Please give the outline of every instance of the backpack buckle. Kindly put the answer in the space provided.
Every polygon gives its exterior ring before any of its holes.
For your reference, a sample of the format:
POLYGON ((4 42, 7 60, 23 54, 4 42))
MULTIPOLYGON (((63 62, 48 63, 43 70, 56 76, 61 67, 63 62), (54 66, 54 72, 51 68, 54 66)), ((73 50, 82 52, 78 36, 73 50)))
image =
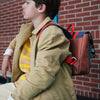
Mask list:
POLYGON ((72 65, 77 62, 77 59, 74 57, 67 57, 64 61, 64 62, 72 65))
POLYGON ((77 59, 74 57, 72 57, 72 64, 71 62, 72 65, 77 62, 77 59))

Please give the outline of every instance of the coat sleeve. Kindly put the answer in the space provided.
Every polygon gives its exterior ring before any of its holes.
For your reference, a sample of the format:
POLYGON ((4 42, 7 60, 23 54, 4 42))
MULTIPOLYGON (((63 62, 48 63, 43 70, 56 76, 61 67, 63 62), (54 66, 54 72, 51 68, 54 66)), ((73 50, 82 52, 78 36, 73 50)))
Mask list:
POLYGON ((11 49, 14 50, 16 42, 16 36, 10 43, 7 49, 11 49))
POLYGON ((5 49, 5 53, 2 55, 7 55, 12 56, 13 51, 14 51, 16 40, 16 38, 14 38, 10 43, 6 50, 5 49))
MULTIPOLYGON (((28 27, 27 26, 34 26, 31 24, 33 23, 27 23, 29 24, 24 25, 26 24, 22 24, 20 29, 19 34, 16 35, 16 36, 10 43, 4 54, 5 55, 11 55, 14 51, 17 41, 17 37, 18 38, 22 36, 24 36, 23 33, 22 29, 23 30, 26 30, 24 29, 28 27)), ((29 27, 28 31, 30 28, 30 27, 29 27)), ((32 27, 31 28, 32 29, 32 27)))
POLYGON ((20 32, 23 28, 24 24, 22 24, 19 32, 20 33, 16 35, 16 36, 10 43, 7 49, 11 49, 14 50, 17 42, 17 38, 21 35, 20 34, 23 34, 21 33, 20 32))
POLYGON ((12 94, 12 95, 15 100, 29 100, 33 98, 37 95, 39 95, 40 92, 42 92, 50 87, 56 79, 56 75, 59 71, 61 66, 61 64, 68 55, 70 54, 69 49, 69 42, 65 37, 61 29, 57 28, 54 28, 54 30, 52 30, 54 26, 50 26, 50 29, 49 26, 46 30, 45 29, 42 33, 39 40, 38 47, 38 51, 36 57, 36 66, 34 67, 32 67, 32 69, 28 78, 22 82, 12 94), (49 30, 49 34, 48 32, 49 30), (51 30, 53 31, 50 31, 51 30))

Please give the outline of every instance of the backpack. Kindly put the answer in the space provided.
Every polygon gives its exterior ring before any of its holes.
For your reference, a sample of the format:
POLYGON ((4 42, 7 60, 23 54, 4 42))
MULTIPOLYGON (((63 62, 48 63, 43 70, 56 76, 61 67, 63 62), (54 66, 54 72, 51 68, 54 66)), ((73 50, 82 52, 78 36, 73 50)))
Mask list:
POLYGON ((67 57, 64 61, 64 63, 67 63, 72 65, 72 73, 73 77, 75 75, 81 75, 88 74, 90 71, 91 62, 91 58, 94 58, 95 56, 95 52, 93 42, 93 40, 90 32, 86 31, 80 32, 74 32, 74 25, 72 24, 68 26, 70 27, 68 27, 66 31, 66 29, 62 27, 57 24, 53 23, 47 23, 41 30, 38 36, 38 41, 43 30, 49 26, 52 25, 56 26, 62 29, 64 34, 66 38, 70 40, 70 50, 72 53, 72 57, 67 57), (72 28, 71 32, 67 31, 70 29, 71 26, 72 28))

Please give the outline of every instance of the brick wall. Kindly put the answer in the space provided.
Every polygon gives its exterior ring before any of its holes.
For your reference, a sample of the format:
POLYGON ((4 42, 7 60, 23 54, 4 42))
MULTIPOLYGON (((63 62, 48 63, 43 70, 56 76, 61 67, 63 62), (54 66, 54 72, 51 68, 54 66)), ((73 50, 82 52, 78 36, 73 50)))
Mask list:
POLYGON ((74 24, 75 26, 75 31, 80 30, 80 31, 87 30, 85 31, 89 30, 92 34, 92 35, 94 42, 96 55, 94 59, 92 60, 92 64, 90 72, 91 73, 83 76, 81 76, 73 77, 74 86, 77 94, 80 95, 89 97, 94 98, 100 99, 100 0, 62 0, 62 1, 59 14, 59 22, 63 27, 67 28, 69 24, 74 24))
POLYGON ((19 31, 19 29, 22 23, 25 23, 25 20, 23 19, 22 12, 22 8, 23 0, 0 0, 0 66, 1 66, 3 54, 5 49, 6 49, 11 40, 15 37, 16 33, 17 35, 19 31))
MULTIPOLYGON (((94 41, 96 56, 92 61, 92 64, 91 69, 89 74, 82 76, 73 77, 74 86, 77 94, 79 95, 86 96, 92 98, 100 99, 100 0, 60 0, 62 1, 59 14, 59 21, 60 25, 66 28, 67 28, 69 24, 74 24, 75 26, 75 31, 80 30, 89 30, 92 34, 92 36, 94 41)), ((21 5, 23 4, 23 0, 0 0, 0 67, 1 65, 4 51, 10 42, 15 36, 17 34, 22 23, 25 23, 25 20, 23 19, 21 5)))

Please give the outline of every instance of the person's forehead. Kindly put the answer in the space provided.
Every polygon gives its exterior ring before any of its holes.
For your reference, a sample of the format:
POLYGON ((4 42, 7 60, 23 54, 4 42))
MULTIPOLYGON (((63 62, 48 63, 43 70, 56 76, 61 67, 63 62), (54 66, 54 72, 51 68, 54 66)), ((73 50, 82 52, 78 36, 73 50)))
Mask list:
POLYGON ((26 1, 34 1, 32 0, 23 0, 26 1))

